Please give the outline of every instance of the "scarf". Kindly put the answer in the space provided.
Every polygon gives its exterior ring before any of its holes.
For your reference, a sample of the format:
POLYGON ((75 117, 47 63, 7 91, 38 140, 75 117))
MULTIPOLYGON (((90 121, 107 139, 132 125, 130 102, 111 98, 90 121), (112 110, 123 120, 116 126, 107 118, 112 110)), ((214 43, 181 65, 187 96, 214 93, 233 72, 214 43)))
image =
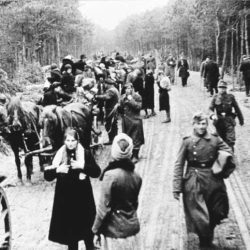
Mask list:
POLYGON ((129 159, 131 158, 132 154, 133 146, 133 142, 131 138, 127 135, 123 133, 120 133, 114 138, 111 149, 111 156, 114 160, 129 159), (125 151, 122 151, 118 143, 120 140, 124 140, 129 144, 125 151))

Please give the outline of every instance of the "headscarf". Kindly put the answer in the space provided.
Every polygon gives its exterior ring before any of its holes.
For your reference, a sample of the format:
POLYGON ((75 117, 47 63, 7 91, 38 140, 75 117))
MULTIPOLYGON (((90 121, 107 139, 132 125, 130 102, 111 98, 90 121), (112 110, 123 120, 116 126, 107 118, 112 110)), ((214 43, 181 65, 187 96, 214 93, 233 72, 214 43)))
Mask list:
POLYGON ((123 133, 120 133, 114 138, 111 149, 111 155, 114 160, 119 160, 128 158, 129 159, 131 158, 132 154, 133 146, 133 142, 131 138, 127 135, 123 133), (122 150, 120 145, 120 141, 121 141, 123 140, 128 143, 128 145, 125 150, 122 150))

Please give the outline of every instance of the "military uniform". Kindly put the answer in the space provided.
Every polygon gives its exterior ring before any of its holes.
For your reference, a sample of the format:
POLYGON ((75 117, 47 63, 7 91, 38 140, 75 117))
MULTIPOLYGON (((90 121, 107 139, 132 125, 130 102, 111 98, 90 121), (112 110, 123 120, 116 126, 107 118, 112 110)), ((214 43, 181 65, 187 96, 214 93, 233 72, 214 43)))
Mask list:
POLYGON ((232 153, 230 148, 220 137, 215 134, 206 133, 205 135, 201 136, 196 135, 194 131, 194 134, 190 136, 184 137, 179 151, 175 165, 173 181, 173 193, 183 193, 183 198, 187 230, 187 231, 197 233, 202 244, 212 240, 214 227, 223 219, 227 217, 229 208, 228 199, 225 185, 223 179, 217 177, 213 174, 211 169, 213 164, 217 158, 218 150, 222 150, 227 152, 232 153), (187 161, 187 166, 184 174, 184 168, 187 161))
POLYGON ((237 116, 241 125, 245 124, 244 123, 244 119, 242 113, 234 96, 234 95, 226 93, 219 93, 214 96, 209 107, 210 117, 211 117, 215 114, 215 110, 218 118, 218 120, 214 122, 215 128, 216 126, 217 131, 220 136, 229 146, 233 148, 234 145, 236 140, 235 135, 235 124, 236 126, 235 117, 237 116))
MULTIPOLYGON (((107 89, 105 93, 101 95, 97 95, 94 97, 98 100, 103 100, 104 102, 105 116, 105 128, 108 134, 109 138, 109 142, 111 143, 118 132, 117 119, 117 112, 116 112, 120 95, 117 89, 113 86, 111 86, 111 87, 107 89)), ((106 84, 108 80, 105 80, 106 84)), ((112 83, 107 83, 110 84, 112 83)))

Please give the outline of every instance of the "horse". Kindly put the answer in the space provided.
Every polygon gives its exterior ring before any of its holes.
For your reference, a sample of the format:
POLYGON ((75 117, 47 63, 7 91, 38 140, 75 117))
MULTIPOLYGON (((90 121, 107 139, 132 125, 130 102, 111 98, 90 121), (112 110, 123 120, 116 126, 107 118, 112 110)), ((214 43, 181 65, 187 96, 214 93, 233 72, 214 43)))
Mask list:
MULTIPOLYGON (((39 120, 41 109, 35 103, 27 101, 21 101, 19 97, 14 96, 10 98, 5 105, 6 112, 4 116, 2 113, 1 118, 0 124, 3 124, 5 126, 1 126, 1 134, 10 145, 12 150, 14 154, 17 171, 17 175, 20 182, 22 182, 21 162, 19 155, 19 149, 24 150, 24 153, 34 150, 39 148, 39 120)), ((33 169, 33 160, 31 155, 25 155, 24 161, 26 168, 26 173, 27 181, 31 183, 31 177, 33 169)))
MULTIPOLYGON (((86 148, 90 147, 91 138, 92 120, 92 114, 90 109, 85 105, 81 103, 73 102, 63 107, 54 105, 49 105, 44 107, 39 121, 41 129, 41 139, 43 147, 42 149, 36 150, 29 153, 34 154, 48 152, 55 152, 63 145, 64 141, 64 136, 65 130, 69 127, 75 128, 79 135, 80 143, 86 148)), ((45 163, 50 164, 51 163, 45 163)))

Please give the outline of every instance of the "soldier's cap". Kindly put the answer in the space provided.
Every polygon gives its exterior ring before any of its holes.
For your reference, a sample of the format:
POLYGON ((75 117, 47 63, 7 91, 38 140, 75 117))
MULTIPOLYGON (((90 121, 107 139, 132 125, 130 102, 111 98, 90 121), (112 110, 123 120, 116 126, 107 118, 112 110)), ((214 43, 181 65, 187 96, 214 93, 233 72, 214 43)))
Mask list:
POLYGON ((218 88, 227 88, 227 82, 226 82, 222 80, 220 80, 218 84, 218 88))
POLYGON ((194 114, 192 120, 194 125, 194 123, 196 123, 200 122, 204 120, 206 120, 207 124, 208 122, 208 117, 205 113, 198 111, 200 112, 197 112, 194 114))
POLYGON ((105 83, 110 85, 114 85, 115 84, 115 80, 114 82, 111 78, 107 78, 106 80, 105 78, 105 83))

